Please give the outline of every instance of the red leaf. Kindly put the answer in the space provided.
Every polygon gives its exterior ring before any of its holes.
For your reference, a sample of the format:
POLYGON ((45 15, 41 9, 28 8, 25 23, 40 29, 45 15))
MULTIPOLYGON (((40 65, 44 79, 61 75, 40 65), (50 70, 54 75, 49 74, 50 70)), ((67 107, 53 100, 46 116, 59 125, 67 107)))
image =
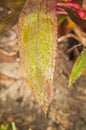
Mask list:
POLYGON ((57 10, 58 8, 57 13, 60 14, 66 11, 70 17, 71 17, 73 21, 79 25, 84 28, 86 28, 86 10, 81 7, 81 5, 83 1, 79 0, 74 1, 76 0, 69 0, 66 2, 58 2, 57 5, 57 10), (61 9, 63 9, 62 11, 61 13, 61 9))

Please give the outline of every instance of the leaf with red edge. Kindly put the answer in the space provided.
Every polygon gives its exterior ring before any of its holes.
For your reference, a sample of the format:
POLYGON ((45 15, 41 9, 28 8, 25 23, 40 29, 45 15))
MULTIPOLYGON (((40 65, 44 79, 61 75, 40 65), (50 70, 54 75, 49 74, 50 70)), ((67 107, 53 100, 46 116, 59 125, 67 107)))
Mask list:
POLYGON ((66 2, 58 2, 57 5, 57 9, 60 8, 65 10, 63 11, 66 11, 73 21, 77 24, 85 29, 86 29, 86 10, 81 7, 81 1, 75 0, 77 1, 73 0, 69 0, 66 2))
POLYGON ((70 7, 82 20, 86 20, 86 10, 85 10, 80 6, 81 5, 77 3, 79 2, 73 1, 69 3, 72 4, 70 6, 72 7, 70 7))
POLYGON ((79 16, 70 9, 67 8, 66 10, 68 13, 70 17, 75 23, 81 27, 86 30, 86 20, 82 20, 79 16))
POLYGON ((52 90, 53 75, 55 64, 56 49, 57 45, 56 41, 57 35, 57 20, 55 7, 56 5, 56 1, 48 0, 33 0, 29 1, 27 0, 27 1, 24 7, 23 11, 20 16, 19 21, 19 40, 20 52, 21 64, 24 71, 27 82, 28 87, 30 88, 36 99, 44 111, 46 113, 48 109, 49 101, 50 103, 50 98, 52 90))

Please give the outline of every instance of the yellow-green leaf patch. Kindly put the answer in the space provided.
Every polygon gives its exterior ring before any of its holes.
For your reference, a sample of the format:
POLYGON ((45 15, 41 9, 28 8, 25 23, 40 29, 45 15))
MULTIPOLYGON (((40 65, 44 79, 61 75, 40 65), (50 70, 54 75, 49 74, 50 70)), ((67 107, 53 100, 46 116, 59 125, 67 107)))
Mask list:
POLYGON ((20 55, 21 61, 23 69, 25 73, 26 78, 28 87, 29 87, 39 103, 43 110, 46 112, 48 108, 50 97, 52 89, 53 74, 55 65, 56 49, 57 44, 56 41, 56 23, 55 6, 55 2, 54 2, 51 0, 45 1, 45 0, 42 2, 41 0, 34 2, 34 0, 30 1, 28 1, 19 19, 19 37, 20 55))
POLYGON ((86 49, 84 49, 81 54, 76 61, 72 70, 69 81, 69 86, 73 85, 71 84, 74 83, 77 78, 78 78, 83 74, 84 74, 85 71, 86 73, 86 49))

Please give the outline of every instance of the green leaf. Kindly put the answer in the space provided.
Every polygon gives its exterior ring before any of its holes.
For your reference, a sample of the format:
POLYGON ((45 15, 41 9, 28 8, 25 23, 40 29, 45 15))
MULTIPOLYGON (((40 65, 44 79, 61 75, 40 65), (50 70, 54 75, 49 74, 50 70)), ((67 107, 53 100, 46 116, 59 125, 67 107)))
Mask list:
POLYGON ((25 5, 23 12, 20 17, 19 22, 19 40, 20 52, 21 64, 23 69, 25 73, 27 84, 29 88, 30 88, 36 99, 46 114, 48 107, 52 89, 53 75, 55 63, 56 49, 57 44, 56 41, 56 35, 57 25, 56 27, 57 22, 57 18, 55 12, 55 5, 54 1, 51 0, 47 1, 46 0, 42 1, 36 1, 36 2, 36 4, 34 0, 30 1, 27 1, 27 3, 25 5))
POLYGON ((0 130, 9 130, 9 124, 5 123, 7 124, 1 124, 0 126, 0 130))
POLYGON ((16 130, 16 126, 14 122, 12 122, 11 126, 12 124, 12 130, 16 130))
POLYGON ((65 14, 61 15, 58 17, 58 25, 59 25, 66 20, 67 16, 68 15, 63 15, 65 14))
POLYGON ((72 70, 69 81, 69 86, 73 85, 72 84, 73 82, 74 84, 75 80, 85 73, 86 69, 86 49, 84 49, 81 54, 76 61, 72 70))

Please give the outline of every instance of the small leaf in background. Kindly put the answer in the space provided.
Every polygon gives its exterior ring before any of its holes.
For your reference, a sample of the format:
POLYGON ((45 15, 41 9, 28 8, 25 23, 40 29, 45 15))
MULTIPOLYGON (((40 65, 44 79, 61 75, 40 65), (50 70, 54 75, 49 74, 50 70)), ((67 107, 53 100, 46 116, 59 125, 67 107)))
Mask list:
POLYGON ((62 10, 62 14, 64 14, 65 13, 66 15, 65 10, 67 12, 67 16, 68 14, 72 20, 78 25, 85 29, 86 29, 86 10, 85 9, 81 7, 83 1, 79 0, 80 1, 76 0, 77 1, 73 0, 67 0, 67 2, 60 2, 60 0, 57 4, 57 10, 58 12, 56 13, 61 14, 61 10, 62 10), (63 10, 64 8, 64 12, 63 10))
POLYGON ((76 61, 72 70, 69 81, 69 86, 73 85, 71 84, 74 83, 77 78, 78 78, 86 72, 86 49, 84 49, 81 54, 76 61))
POLYGON ((46 114, 48 107, 50 99, 52 89, 53 75, 55 65, 55 61, 57 41, 56 39, 57 35, 57 19, 55 11, 56 2, 51 0, 45 1, 47 0, 40 1, 42 0, 37 1, 31 0, 33 1, 27 1, 23 10, 23 11, 20 16, 19 21, 19 38, 20 54, 21 64, 24 71, 28 87, 30 88, 36 99, 46 114))
POLYGON ((66 9, 66 10, 68 13, 68 14, 73 21, 82 28, 86 30, 86 20, 81 19, 79 16, 70 9, 66 9))
POLYGON ((58 25, 59 25, 64 21, 66 21, 64 20, 68 17, 67 16, 63 14, 64 15, 60 15, 58 18, 58 25))
POLYGON ((9 124, 5 123, 7 124, 1 124, 0 126, 0 130, 9 130, 9 124))
POLYGON ((15 122, 12 122, 11 126, 12 124, 12 130, 16 130, 16 127, 15 122))

